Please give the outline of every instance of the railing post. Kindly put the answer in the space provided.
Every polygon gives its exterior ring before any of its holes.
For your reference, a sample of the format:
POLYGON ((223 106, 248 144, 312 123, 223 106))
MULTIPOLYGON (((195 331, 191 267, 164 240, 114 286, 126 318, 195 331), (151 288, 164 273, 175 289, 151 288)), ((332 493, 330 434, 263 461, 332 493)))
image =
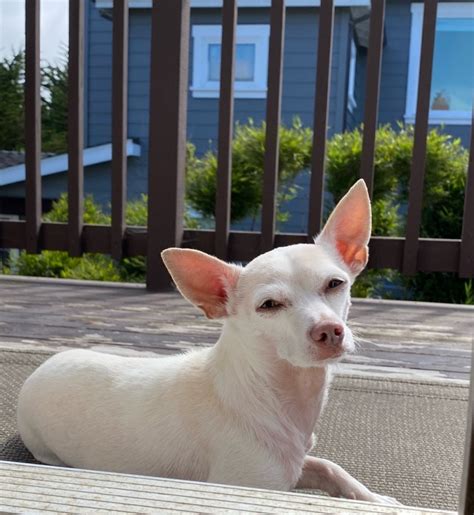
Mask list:
POLYGON ((235 43, 235 37, 237 21, 237 0, 224 0, 222 18, 221 60, 220 81, 219 126, 218 153, 215 219, 215 255, 222 259, 227 259, 229 228, 230 230, 231 203, 232 155, 233 114, 235 43))
POLYGON ((190 6, 189 0, 153 0, 152 12, 151 64, 149 151, 147 281, 147 288, 150 292, 170 288, 171 281, 160 256, 162 250, 171 246, 177 246, 181 244, 183 230, 184 186, 186 151, 186 126, 190 6))
POLYGON ((69 5, 69 52, 68 75, 68 187, 68 244, 70 256, 80 256, 82 252, 83 203, 83 186, 84 182, 83 173, 84 123, 84 28, 85 8, 84 3, 70 0, 69 5))
POLYGON ((407 275, 414 275, 417 270, 417 266, 423 197, 429 115, 432 70, 437 12, 437 0, 425 0, 424 7, 422 42, 421 49, 421 58, 419 72, 419 78, 413 150, 413 156, 409 184, 409 194, 405 244, 404 251, 402 272, 407 275))
POLYGON ((41 108, 40 85, 41 81, 40 70, 40 0, 26 0, 25 24, 26 36, 25 61, 25 166, 26 173, 25 196, 26 232, 26 252, 34 253, 38 252, 42 212, 41 199, 41 108))
POLYGON ((321 7, 319 17, 318 40, 318 54, 317 61, 315 103, 312 148, 310 190, 308 224, 308 240, 312 241, 314 236, 320 232, 323 217, 324 177, 328 115, 331 73, 332 44, 334 20, 334 0, 321 0, 321 7))
POLYGON ((269 50, 268 85, 266 111, 266 125, 263 188, 261 234, 261 251, 266 252, 272 249, 274 245, 275 233, 278 185, 279 157, 279 132, 281 116, 282 76, 286 11, 285 0, 273 0, 270 14, 271 20, 269 50))
POLYGON ((127 138, 127 102, 128 80, 128 27, 129 23, 128 0, 123 0, 119 2, 115 2, 113 10, 113 60, 112 109, 112 205, 111 254, 116 259, 121 259, 123 252, 123 239, 125 228, 125 217, 127 166, 126 142, 127 138))
POLYGON ((369 42, 367 62, 367 73, 365 99, 365 107, 363 133, 363 144, 361 160, 361 177, 366 183, 371 199, 373 195, 374 177, 374 161, 376 132, 377 126, 382 58, 382 52, 384 36, 385 0, 372 0, 371 5, 369 42))

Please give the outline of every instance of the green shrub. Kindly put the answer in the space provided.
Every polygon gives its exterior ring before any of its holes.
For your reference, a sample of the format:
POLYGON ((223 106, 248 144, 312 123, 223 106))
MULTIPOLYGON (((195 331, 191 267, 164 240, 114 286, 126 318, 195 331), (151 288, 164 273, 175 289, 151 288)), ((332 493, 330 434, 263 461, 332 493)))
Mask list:
POLYGON ((69 268, 74 261, 74 258, 70 258, 67 252, 53 251, 46 251, 41 252, 40 254, 29 254, 24 251, 20 252, 19 256, 12 264, 11 268, 15 270, 20 275, 46 277, 62 277, 63 272, 69 268))
MULTIPOLYGON (((107 255, 93 254, 88 253, 78 258, 71 258, 67 252, 55 251, 43 251, 39 254, 28 254, 22 250, 17 258, 12 258, 9 266, 2 265, 1 273, 16 273, 20 275, 78 279, 111 281, 144 282, 146 274, 146 258, 141 256, 124 258, 117 262, 107 255)), ((147 206, 148 197, 144 193, 139 199, 126 203, 126 220, 128 226, 146 226, 148 217, 147 206)), ((84 198, 84 224, 110 224, 112 218, 103 212, 99 205, 94 202, 92 195, 84 198)), ((44 215, 44 219, 49 222, 68 223, 68 198, 64 193, 53 205, 52 209, 44 215)), ((185 219, 185 226, 196 228, 198 223, 186 214, 185 219)))
MULTIPOLYGON (((405 183, 409 173, 409 164, 411 160, 411 141, 407 132, 403 131, 397 132, 388 126, 378 128, 376 135, 375 160, 374 193, 373 197, 374 201, 381 200, 396 200, 399 183, 405 183)), ((336 204, 340 199, 360 176, 360 166, 362 150, 362 131, 358 128, 353 131, 335 135, 327 144, 327 187, 334 197, 336 204)))
POLYGON ((70 257, 67 252, 57 251, 43 251, 37 255, 21 252, 18 258, 14 263, 14 267, 19 275, 61 278, 68 278, 88 280, 111 281, 119 281, 121 278, 116 266, 112 259, 108 256, 99 254, 85 254, 83 257, 77 258, 70 257))
POLYGON ((70 278, 86 280, 107 281, 123 281, 120 269, 110 256, 99 254, 86 254, 80 258, 74 258, 62 272, 61 275, 62 278, 70 278))
MULTIPOLYGON (((432 129, 428 134, 425 184, 420 235, 424 237, 459 238, 461 230, 468 155, 459 140, 432 129)), ((378 129, 376 135, 373 211, 373 235, 403 236, 405 231, 408 185, 413 149, 413 128, 399 125, 398 130, 385 126, 378 129)), ((23 251, 11 267, 20 274, 105 280, 144 281, 146 262, 144 257, 126 258, 117 263, 111 257, 87 254, 80 258, 70 258, 66 252, 45 251, 38 255, 28 255, 23 251)), ((233 147, 232 220, 236 221, 249 216, 257 216, 261 207, 265 137, 265 125, 256 126, 251 123, 237 127, 233 147)), ((368 270, 353 291, 356 296, 387 296, 387 290, 381 287, 391 283, 403 287, 402 296, 419 300, 474 303, 473 281, 460 280, 455 274, 439 273, 419 273, 412 277, 405 277, 394 271, 368 270)), ((326 206, 327 214, 359 176, 362 147, 362 134, 360 128, 350 132, 336 135, 327 144, 327 187, 333 198, 331 204, 326 206)), ((296 119, 290 128, 280 128, 279 204, 295 195, 293 181, 300 171, 308 168, 310 164, 312 133, 296 119)), ((217 159, 215 153, 209 152, 201 158, 196 156, 194 147, 189 143, 187 155, 187 202, 206 219, 212 219, 214 215, 217 159)), ((128 225, 147 226, 147 196, 143 195, 140 199, 127 203, 126 218, 128 225)), ((84 203, 84 221, 88 224, 110 224, 110 216, 104 213, 91 197, 86 197, 84 203)), ((45 218, 48 222, 67 222, 67 195, 62 195, 45 218)), ((186 215, 185 226, 197 229, 200 222, 186 215)), ((280 220, 286 216, 280 213, 280 220)))
POLYGON ((126 205, 125 217, 128 225, 133 226, 147 226, 148 220, 148 197, 146 194, 142 194, 140 198, 132 201, 128 201, 126 205))
POLYGON ((399 280, 399 275, 396 271, 389 269, 378 270, 376 269, 365 269, 358 277, 351 289, 351 293, 352 297, 360 297, 364 298, 368 297, 373 298, 394 298, 393 294, 390 293, 389 286, 398 284, 399 280))
MULTIPOLYGON (((118 264, 120 276, 120 280, 128 282, 144 282, 146 275, 146 258, 141 256, 123 258, 118 264)), ((128 226, 139 226, 146 227, 148 223, 148 195, 142 194, 140 198, 132 201, 127 201, 126 212, 126 221, 128 226)), ((189 216, 185 211, 184 220, 184 227, 198 229, 198 221, 189 216)))
MULTIPOLYGON (((440 133, 437 129, 431 129, 428 134, 421 230, 421 236, 428 237, 459 238, 461 231, 468 153, 462 146, 460 141, 447 134, 440 133)), ((403 234, 406 219, 400 206, 406 206, 408 199, 408 183, 412 161, 413 143, 413 126, 400 126, 398 131, 389 126, 380 127, 376 133, 374 187, 373 204, 382 203, 378 207, 374 206, 374 228, 378 235, 394 235, 403 234), (381 219, 389 217, 390 223, 381 219), (387 209, 392 210, 389 215, 387 209)), ((353 131, 334 136, 328 143, 327 160, 327 187, 334 197, 335 203, 339 200, 360 175, 360 167, 362 147, 362 130, 358 128, 353 131)))
MULTIPOLYGON (((83 279, 110 281, 117 281, 121 279, 116 263, 108 256, 97 254, 85 254, 79 258, 69 256, 67 252, 46 250, 38 254, 28 254, 24 251, 20 252, 18 258, 14 259, 10 266, 18 275, 49 277, 83 279)), ((86 196, 84 200, 84 224, 110 224, 110 219, 93 200, 92 196, 86 196)), ((52 209, 43 216, 46 222, 68 223, 68 204, 67 195, 63 194, 53 205, 52 209)))
MULTIPOLYGON (((237 125, 232 146, 232 175, 231 220, 236 221, 249 217, 256 217, 261 209, 264 161, 266 123, 256 126, 251 119, 247 125, 237 125)), ((299 120, 295 119, 290 127, 281 126, 279 134, 280 140, 278 180, 279 178, 278 204, 295 197, 296 191, 294 180, 300 171, 308 168, 310 163, 312 133, 310 129, 304 128, 299 120)), ((188 145, 188 153, 186 183, 186 191, 188 204, 205 217, 213 219, 215 211, 217 154, 209 150, 202 158, 196 157, 194 146, 188 145)), ((286 217, 287 213, 280 213, 280 221, 286 217)))
MULTIPOLYGON (((83 211, 84 224, 110 224, 111 219, 110 216, 104 213, 99 205, 95 203, 92 195, 88 195, 84 198, 83 211)), ((68 222, 68 197, 65 193, 60 196, 58 200, 53 202, 52 209, 43 216, 44 220, 49 222, 66 223, 68 222)))
POLYGON ((473 304, 472 291, 472 280, 459 279, 455 273, 430 273, 420 272, 412 277, 402 277, 402 283, 410 294, 409 298, 420 301, 441 302, 448 303, 473 304))
MULTIPOLYGON (((428 133, 424 190, 420 236, 438 238, 459 238, 461 233, 468 154, 459 140, 433 129, 428 133)), ((401 236, 405 233, 409 175, 412 161, 413 143, 413 126, 400 126, 396 130, 387 125, 378 129, 376 135, 373 211, 373 235, 401 236)), ((359 176, 362 146, 362 132, 359 128, 349 132, 337 135, 328 143, 327 162, 327 187, 337 202, 359 176)), ((469 281, 458 279, 455 274, 439 273, 419 273, 412 277, 391 275, 390 280, 404 287, 406 296, 418 300, 445 302, 468 302, 472 296, 469 281)), ((385 272, 374 271, 365 279, 366 287, 364 291, 369 294, 376 288, 376 284, 388 280, 385 272)))

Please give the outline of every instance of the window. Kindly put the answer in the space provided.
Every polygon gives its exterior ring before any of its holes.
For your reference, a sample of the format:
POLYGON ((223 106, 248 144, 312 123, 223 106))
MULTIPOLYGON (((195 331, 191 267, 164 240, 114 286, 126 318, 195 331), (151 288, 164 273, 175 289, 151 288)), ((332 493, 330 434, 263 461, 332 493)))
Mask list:
POLYGON ((357 55, 357 51, 356 44, 352 38, 350 49, 350 60, 349 67, 348 84, 347 101, 348 103, 347 108, 351 113, 357 106, 355 98, 355 83, 356 69, 357 55))
MULTIPOLYGON (((238 25, 236 33, 235 73, 234 95, 237 98, 266 98, 267 84, 269 25, 238 25)), ((200 98, 217 98, 219 94, 219 89, 221 57, 221 34, 222 30, 220 25, 195 25, 192 32, 193 38, 193 68, 191 89, 193 97, 200 98)))
MULTIPOLYGON (((429 121, 433 124, 471 125, 474 84, 474 2, 466 3, 439 3, 434 49, 429 121)), ((405 121, 412 124, 415 119, 421 47, 423 14, 423 4, 413 4, 411 34, 409 67, 405 121)))

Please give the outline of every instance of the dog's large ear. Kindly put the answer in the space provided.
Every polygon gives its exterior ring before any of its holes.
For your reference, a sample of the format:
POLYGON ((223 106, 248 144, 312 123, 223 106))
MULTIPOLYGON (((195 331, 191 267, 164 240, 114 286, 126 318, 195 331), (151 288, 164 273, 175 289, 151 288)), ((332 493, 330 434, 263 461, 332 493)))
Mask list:
POLYGON ((226 263, 214 257, 199 251, 189 249, 169 248, 162 252, 161 256, 178 289, 185 298, 204 311, 208 318, 220 318, 228 315, 226 305, 229 291, 235 286, 241 271, 240 267, 226 263))
POLYGON ((370 200, 365 182, 360 178, 336 206, 319 236, 317 237, 316 242, 330 245, 335 248, 352 273, 357 276, 366 266, 368 259, 368 244, 371 232, 371 211, 370 200))

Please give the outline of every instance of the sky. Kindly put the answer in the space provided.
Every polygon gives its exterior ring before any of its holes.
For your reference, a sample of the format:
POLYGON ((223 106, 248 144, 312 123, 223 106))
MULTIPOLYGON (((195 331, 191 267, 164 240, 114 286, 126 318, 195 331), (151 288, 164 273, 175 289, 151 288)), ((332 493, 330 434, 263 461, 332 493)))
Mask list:
MULTIPOLYGON (((61 51, 61 46, 64 48, 68 41, 68 0, 41 0, 40 23, 40 47, 41 59, 55 65, 60 60, 65 50, 61 51)), ((13 52, 24 48, 25 42, 25 0, 0 0, 0 58, 11 56, 13 52)))

